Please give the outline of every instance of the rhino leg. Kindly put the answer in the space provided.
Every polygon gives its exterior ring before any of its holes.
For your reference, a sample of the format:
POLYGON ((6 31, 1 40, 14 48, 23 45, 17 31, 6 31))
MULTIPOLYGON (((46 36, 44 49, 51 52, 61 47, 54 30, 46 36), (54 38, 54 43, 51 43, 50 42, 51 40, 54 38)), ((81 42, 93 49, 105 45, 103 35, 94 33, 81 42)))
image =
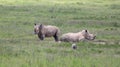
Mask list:
POLYGON ((57 35, 56 34, 53 36, 56 42, 60 41, 59 40, 57 35))
POLYGON ((39 35, 38 33, 38 37, 40 40, 44 40, 44 36, 43 35, 39 35))

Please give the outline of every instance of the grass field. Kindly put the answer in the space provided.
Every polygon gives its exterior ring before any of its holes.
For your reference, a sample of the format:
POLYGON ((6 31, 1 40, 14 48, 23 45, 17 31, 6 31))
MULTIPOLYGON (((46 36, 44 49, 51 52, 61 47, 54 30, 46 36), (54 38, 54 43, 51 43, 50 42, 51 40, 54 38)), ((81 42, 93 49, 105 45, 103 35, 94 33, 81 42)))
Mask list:
POLYGON ((120 0, 0 0, 0 67, 120 67, 120 43, 119 45, 120 39, 120 0), (33 34, 33 29, 34 23, 40 23, 54 25, 59 27, 61 31, 61 34, 69 32, 77 32, 82 30, 83 29, 87 29, 92 33, 96 34, 97 36, 96 40, 103 41, 107 41, 107 43, 105 44, 96 44, 92 42, 81 42, 77 43, 78 49, 74 50, 71 48, 71 44, 67 43, 56 43, 53 38, 45 38, 45 40, 44 41, 40 41, 37 36, 33 34), (111 42, 115 42, 112 45, 111 42))

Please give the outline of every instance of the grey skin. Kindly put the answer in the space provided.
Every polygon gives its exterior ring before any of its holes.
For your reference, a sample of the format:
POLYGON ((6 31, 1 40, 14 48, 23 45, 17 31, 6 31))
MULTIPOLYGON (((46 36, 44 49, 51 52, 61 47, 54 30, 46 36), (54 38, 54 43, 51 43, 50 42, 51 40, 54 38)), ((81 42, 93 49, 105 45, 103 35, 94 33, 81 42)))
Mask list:
POLYGON ((41 25, 34 24, 34 33, 38 35, 38 37, 40 40, 44 40, 45 37, 54 37, 54 39, 57 43, 59 40, 60 29, 59 28, 55 26, 47 25, 39 24, 41 25))

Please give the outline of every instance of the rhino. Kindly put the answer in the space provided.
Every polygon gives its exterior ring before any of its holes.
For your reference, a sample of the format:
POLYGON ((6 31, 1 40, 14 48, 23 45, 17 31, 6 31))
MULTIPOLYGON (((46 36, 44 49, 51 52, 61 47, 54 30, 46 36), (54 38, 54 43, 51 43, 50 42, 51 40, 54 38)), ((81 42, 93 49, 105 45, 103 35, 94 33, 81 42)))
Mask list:
POLYGON ((54 37, 54 39, 57 43, 59 40, 60 29, 58 27, 50 25, 45 25, 43 24, 37 25, 35 22, 34 27, 34 34, 37 34, 39 39, 42 40, 44 40, 45 37, 54 37))
POLYGON ((60 41, 67 42, 77 42, 82 41, 87 39, 88 40, 94 40, 96 36, 92 34, 90 34, 88 30, 82 30, 82 31, 75 33, 70 33, 72 32, 64 34, 60 37, 60 41))

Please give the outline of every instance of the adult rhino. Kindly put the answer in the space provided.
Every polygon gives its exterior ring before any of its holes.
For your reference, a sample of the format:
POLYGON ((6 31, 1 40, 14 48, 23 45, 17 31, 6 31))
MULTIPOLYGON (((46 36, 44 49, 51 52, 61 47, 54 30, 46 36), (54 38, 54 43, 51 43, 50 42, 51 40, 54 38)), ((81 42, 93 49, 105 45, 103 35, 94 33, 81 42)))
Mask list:
POLYGON ((54 39, 57 43, 59 40, 60 29, 58 27, 50 25, 42 25, 44 24, 37 25, 35 22, 34 27, 34 33, 37 34, 40 40, 44 40, 45 37, 54 37, 54 39))
POLYGON ((67 42, 78 42, 86 39, 89 40, 94 40, 96 36, 92 34, 89 33, 88 30, 82 30, 82 31, 75 33, 67 33, 62 35, 60 39, 60 41, 67 42))

